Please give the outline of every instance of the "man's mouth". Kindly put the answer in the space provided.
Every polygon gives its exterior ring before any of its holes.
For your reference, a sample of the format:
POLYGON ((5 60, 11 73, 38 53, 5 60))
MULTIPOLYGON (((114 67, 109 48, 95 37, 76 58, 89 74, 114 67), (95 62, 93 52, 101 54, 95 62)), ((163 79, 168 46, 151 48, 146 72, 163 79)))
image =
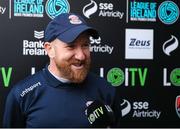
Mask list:
POLYGON ((73 69, 75 69, 79 70, 83 68, 84 68, 84 63, 74 63, 71 65, 73 69))

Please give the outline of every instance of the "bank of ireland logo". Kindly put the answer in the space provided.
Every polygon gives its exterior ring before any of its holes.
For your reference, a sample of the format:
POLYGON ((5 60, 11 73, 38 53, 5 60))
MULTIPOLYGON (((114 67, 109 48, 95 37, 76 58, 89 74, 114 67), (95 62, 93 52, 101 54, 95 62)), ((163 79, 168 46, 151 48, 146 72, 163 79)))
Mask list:
POLYGON ((174 2, 170 1, 166 1, 162 3, 161 4, 158 9, 158 15, 160 20, 165 24, 172 24, 176 22, 179 17, 179 9, 178 7, 174 2))
POLYGON ((84 5, 83 12, 84 16, 88 18, 90 18, 90 16, 96 12, 98 8, 98 7, 95 1, 91 0, 91 2, 85 6, 84 5))
POLYGON ((170 56, 171 51, 172 52, 177 48, 178 48, 179 43, 177 38, 175 36, 171 35, 171 39, 167 40, 163 45, 163 51, 166 55, 170 56))
POLYGON ((176 112, 179 118, 180 118, 180 96, 179 94, 176 98, 175 106, 176 112))
POLYGON ((113 68, 110 70, 109 71, 107 74, 107 81, 111 83, 112 86, 120 86, 124 81, 124 72, 119 68, 113 68))
POLYGON ((67 0, 48 0, 46 4, 46 12, 48 16, 52 19, 59 15, 60 14, 64 13, 68 13, 70 10, 70 6, 67 0))
POLYGON ((123 117, 129 113, 131 109, 131 105, 130 102, 124 99, 123 98, 123 102, 119 105, 124 108, 121 109, 121 113, 122 117, 123 117))
POLYGON ((34 30, 34 37, 38 39, 40 39, 44 38, 44 31, 38 31, 34 30))
POLYGON ((170 75, 170 79, 173 85, 178 86, 180 86, 180 68, 177 68, 173 70, 170 75))

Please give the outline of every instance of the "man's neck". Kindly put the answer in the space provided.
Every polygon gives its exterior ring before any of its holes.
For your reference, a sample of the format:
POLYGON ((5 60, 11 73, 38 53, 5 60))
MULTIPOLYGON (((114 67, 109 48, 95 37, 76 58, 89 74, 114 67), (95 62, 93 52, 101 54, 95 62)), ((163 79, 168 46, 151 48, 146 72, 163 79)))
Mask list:
POLYGON ((58 80, 64 83, 71 83, 71 81, 65 78, 57 76, 55 73, 54 74, 52 70, 51 72, 50 66, 49 64, 48 68, 49 72, 58 80))

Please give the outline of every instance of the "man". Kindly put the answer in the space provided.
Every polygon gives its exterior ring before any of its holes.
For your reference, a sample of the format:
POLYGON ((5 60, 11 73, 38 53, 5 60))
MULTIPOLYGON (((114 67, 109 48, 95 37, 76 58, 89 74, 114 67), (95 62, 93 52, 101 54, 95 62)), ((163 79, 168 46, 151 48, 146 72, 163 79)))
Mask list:
POLYGON ((45 40, 44 47, 48 54, 50 61, 48 65, 42 70, 33 75, 28 77, 20 82, 15 86, 13 88, 7 97, 7 101, 5 109, 3 126, 6 127, 74 127, 90 127, 90 124, 86 115, 85 110, 89 104, 96 100, 104 102, 105 104, 112 105, 115 91, 105 80, 89 72, 90 64, 91 63, 89 45, 89 35, 95 38, 99 37, 97 31, 91 27, 89 27, 83 19, 79 16, 72 13, 65 13, 58 16, 51 21, 48 25, 45 32, 45 40))

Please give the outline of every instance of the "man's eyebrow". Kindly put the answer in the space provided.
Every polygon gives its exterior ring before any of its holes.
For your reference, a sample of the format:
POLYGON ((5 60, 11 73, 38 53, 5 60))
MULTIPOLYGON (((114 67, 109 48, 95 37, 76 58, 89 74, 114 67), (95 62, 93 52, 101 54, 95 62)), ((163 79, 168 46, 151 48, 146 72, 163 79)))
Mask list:
POLYGON ((75 45, 73 42, 71 43, 66 45, 66 47, 74 47, 75 45))

